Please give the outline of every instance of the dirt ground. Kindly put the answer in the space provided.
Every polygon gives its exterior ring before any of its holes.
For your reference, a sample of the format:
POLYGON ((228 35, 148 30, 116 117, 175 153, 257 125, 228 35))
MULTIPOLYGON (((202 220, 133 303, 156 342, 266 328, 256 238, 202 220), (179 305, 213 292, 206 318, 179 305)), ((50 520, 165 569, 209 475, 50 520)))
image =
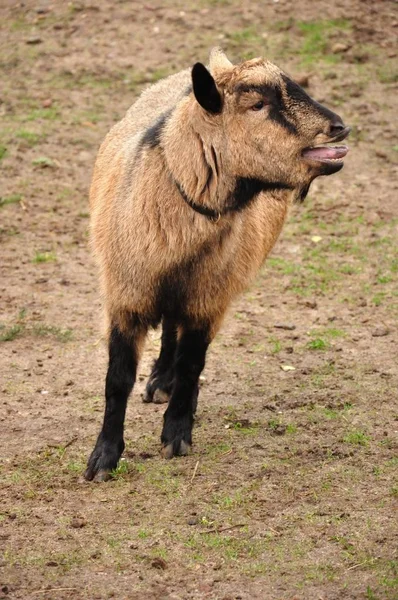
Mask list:
POLYGON ((0 309, 0 461, 0 597, 22 599, 289 600, 392 599, 398 597, 397 526, 397 390, 398 234, 396 113, 398 15, 395 2, 282 0, 254 2, 247 0, 149 1, 2 2, 0 6, 0 186, 0 309), (158 455, 163 408, 140 401, 151 363, 159 348, 159 333, 151 334, 128 411, 126 425, 127 449, 113 480, 102 485, 83 482, 81 475, 101 424, 107 355, 101 339, 101 313, 96 272, 87 244, 89 180, 98 146, 110 126, 120 118, 146 84, 200 60, 206 62, 210 47, 221 44, 234 61, 264 54, 307 85, 310 94, 342 115, 353 129, 344 171, 316 182, 303 206, 295 207, 275 249, 253 286, 234 305, 209 353, 202 384, 192 456, 166 462, 158 455))

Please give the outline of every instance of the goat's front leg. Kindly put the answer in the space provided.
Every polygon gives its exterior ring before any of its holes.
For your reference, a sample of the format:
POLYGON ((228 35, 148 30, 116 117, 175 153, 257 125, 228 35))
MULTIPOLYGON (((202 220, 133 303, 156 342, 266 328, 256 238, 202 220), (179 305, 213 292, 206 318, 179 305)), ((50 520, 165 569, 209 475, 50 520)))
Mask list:
POLYGON ((146 333, 146 328, 136 322, 131 324, 129 332, 123 332, 116 326, 112 327, 109 343, 109 364, 106 379, 105 393, 106 403, 103 426, 91 455, 84 475, 87 480, 102 481, 111 478, 111 471, 115 469, 125 446, 123 436, 124 424, 127 401, 135 382, 139 351, 146 333))
POLYGON ((161 438, 163 446, 163 456, 168 459, 176 455, 184 455, 188 453, 192 444, 192 435, 193 419, 197 401, 198 391, 198 382, 200 374, 204 368, 206 352, 210 342, 209 327, 193 329, 185 329, 182 333, 177 346, 174 368, 174 383, 168 407, 164 415, 164 423, 161 438))

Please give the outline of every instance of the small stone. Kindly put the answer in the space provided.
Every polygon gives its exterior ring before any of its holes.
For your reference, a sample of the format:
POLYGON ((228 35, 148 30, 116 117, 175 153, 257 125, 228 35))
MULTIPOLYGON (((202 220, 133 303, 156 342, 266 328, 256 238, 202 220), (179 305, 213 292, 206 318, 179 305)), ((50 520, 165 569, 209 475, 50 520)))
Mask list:
POLYGON ((212 586, 207 583, 200 583, 198 586, 198 588, 200 592, 208 594, 212 592, 212 586))
POLYGON ((87 162, 92 160, 92 156, 91 152, 84 150, 82 150, 77 156, 77 160, 80 162, 87 162))
POLYGON ((378 149, 374 151, 376 156, 384 159, 388 158, 388 154, 383 150, 378 149))
POLYGON ((74 517, 71 521, 71 527, 74 528, 79 529, 84 527, 87 523, 85 519, 83 518, 78 517, 74 517))
POLYGON ((372 337, 382 337, 386 336, 390 333, 390 329, 388 327, 380 326, 378 327, 372 331, 372 337))
POLYGON ((297 327, 293 324, 281 323, 275 323, 274 325, 274 329, 275 328, 286 330, 290 330, 291 331, 295 329, 297 327))
POLYGON ((155 557, 151 562, 151 565, 152 567, 157 569, 164 570, 167 568, 167 564, 165 560, 159 557, 155 557))
POLYGON ((304 302, 305 306, 306 306, 312 309, 316 309, 317 307, 317 302, 314 300, 307 300, 304 302))
POLYGON ((30 36, 26 41, 27 44, 34 45, 39 44, 43 42, 42 38, 41 38, 37 36, 30 36))
POLYGON ((48 108, 52 106, 53 102, 54 101, 50 98, 46 98, 48 99, 43 100, 42 105, 43 108, 48 108))
POLYGON ((272 427, 271 430, 271 435, 276 435, 281 436, 285 434, 286 432, 287 426, 283 424, 277 424, 277 425, 272 427))
POLYGON ((198 518, 194 517, 190 517, 187 521, 187 524, 191 526, 197 525, 199 521, 198 518))
POLYGON ((338 42, 332 46, 331 51, 334 54, 342 53, 347 52, 350 48, 351 47, 349 44, 345 43, 338 42))

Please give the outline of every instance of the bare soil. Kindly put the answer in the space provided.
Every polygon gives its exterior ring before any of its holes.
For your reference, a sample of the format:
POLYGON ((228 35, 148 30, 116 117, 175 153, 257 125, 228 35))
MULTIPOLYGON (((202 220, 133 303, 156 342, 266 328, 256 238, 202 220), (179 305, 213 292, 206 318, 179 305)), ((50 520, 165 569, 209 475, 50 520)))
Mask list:
POLYGON ((0 170, 0 307, 1 415, 0 597, 20 599, 163 599, 278 600, 397 599, 397 453, 397 234, 398 230, 396 113, 398 16, 394 2, 304 0, 271 2, 220 0, 145 2, 130 1, 22 2, 2 0, 0 8, 0 170), (163 408, 140 401, 151 364, 159 348, 159 333, 151 335, 127 414, 125 457, 111 482, 97 485, 82 481, 81 474, 100 427, 107 356, 101 337, 101 314, 96 272, 87 244, 89 182, 97 148, 111 125, 118 121, 146 84, 207 57, 210 47, 220 43, 233 61, 263 54, 308 85, 310 94, 340 113, 353 130, 345 169, 338 175, 315 182, 304 205, 295 208, 277 246, 253 286, 234 305, 210 351, 202 383, 192 456, 165 462, 158 453, 163 408))

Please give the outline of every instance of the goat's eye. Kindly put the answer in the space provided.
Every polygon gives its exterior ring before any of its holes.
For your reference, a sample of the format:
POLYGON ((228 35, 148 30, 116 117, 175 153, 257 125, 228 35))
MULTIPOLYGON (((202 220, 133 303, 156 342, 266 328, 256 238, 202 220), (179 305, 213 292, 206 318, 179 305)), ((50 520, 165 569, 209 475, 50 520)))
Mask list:
POLYGON ((265 105, 265 102, 263 101, 258 101, 253 107, 252 105, 252 110, 257 111, 261 110, 265 105))

